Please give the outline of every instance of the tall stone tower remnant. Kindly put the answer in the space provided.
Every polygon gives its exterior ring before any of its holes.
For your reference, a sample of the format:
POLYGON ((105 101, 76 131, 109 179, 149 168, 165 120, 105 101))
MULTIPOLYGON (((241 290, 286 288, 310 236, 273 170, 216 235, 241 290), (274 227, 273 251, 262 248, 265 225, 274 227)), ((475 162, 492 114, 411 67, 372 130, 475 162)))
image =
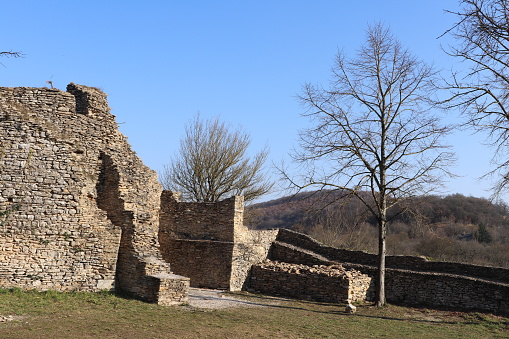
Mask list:
POLYGON ((28 289, 81 290, 92 291, 115 288, 144 300, 161 304, 172 304, 186 301, 189 279, 171 273, 170 266, 160 256, 158 237, 160 199, 162 190, 155 172, 146 167, 131 149, 124 135, 120 132, 106 100, 106 94, 98 89, 70 83, 66 93, 57 89, 20 87, 16 88, 0 88, 0 211, 14 210, 0 226, 0 288, 18 287, 28 289))

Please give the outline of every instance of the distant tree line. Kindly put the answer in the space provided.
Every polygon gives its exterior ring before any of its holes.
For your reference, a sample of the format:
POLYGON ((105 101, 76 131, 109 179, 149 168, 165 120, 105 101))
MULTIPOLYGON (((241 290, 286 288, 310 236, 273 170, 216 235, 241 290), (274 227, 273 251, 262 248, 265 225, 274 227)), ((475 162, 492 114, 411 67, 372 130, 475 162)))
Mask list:
MULTIPOLYGON (((464 196, 459 194, 445 196, 429 195, 409 199, 406 204, 413 207, 397 216, 388 227, 388 255, 422 255, 432 259, 504 267, 509 267, 509 207, 503 202, 493 203, 488 199, 464 196)), ((254 217, 250 219, 249 227, 258 229, 275 228, 288 228, 308 234, 320 241, 329 245, 355 250, 362 250, 377 254, 377 227, 376 222, 361 203, 354 199, 330 204, 334 199, 334 192, 307 192, 255 205, 249 208, 254 217)))

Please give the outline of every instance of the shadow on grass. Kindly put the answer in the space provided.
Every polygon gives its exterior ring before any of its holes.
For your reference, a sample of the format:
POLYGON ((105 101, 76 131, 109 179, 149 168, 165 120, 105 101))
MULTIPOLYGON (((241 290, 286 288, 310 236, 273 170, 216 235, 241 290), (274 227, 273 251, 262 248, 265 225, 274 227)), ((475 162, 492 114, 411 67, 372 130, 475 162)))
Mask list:
MULTIPOLYGON (((409 322, 439 324, 457 324, 459 321, 445 321, 441 319, 418 319, 410 317, 394 317, 381 315, 351 314, 347 313, 344 309, 345 309, 346 304, 339 304, 313 301, 287 298, 275 296, 269 296, 252 294, 248 294, 229 292, 226 294, 234 296, 260 300, 260 302, 254 302, 236 299, 238 301, 248 305, 258 306, 274 308, 289 309, 305 311, 323 314, 331 314, 341 316, 350 317, 354 316, 356 317, 380 319, 387 320, 409 322), (337 307, 337 310, 326 311, 313 309, 313 306, 322 306, 337 307), (275 302, 299 303, 300 304, 309 305, 310 307, 302 306, 304 307, 276 304, 275 302)), ((476 323, 475 321, 465 321, 465 324, 476 323)), ((485 322, 490 321, 483 318, 482 321, 485 322)))

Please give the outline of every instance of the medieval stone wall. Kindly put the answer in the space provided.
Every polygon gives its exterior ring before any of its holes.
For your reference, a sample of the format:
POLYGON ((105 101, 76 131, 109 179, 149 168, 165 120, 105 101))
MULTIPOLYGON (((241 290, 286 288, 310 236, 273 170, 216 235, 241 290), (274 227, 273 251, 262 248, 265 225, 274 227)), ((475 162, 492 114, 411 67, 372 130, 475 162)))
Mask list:
POLYGON ((232 265, 232 270, 230 282, 230 290, 235 291, 239 291, 247 288, 249 275, 250 275, 252 266, 265 260, 269 255, 270 250, 279 230, 275 229, 273 230, 245 230, 242 232, 238 232, 242 241, 234 242, 231 267, 232 265))
POLYGON ((170 274, 169 265, 163 261, 158 249, 158 219, 161 188, 156 173, 146 167, 131 149, 125 138, 120 132, 106 100, 106 94, 95 88, 70 84, 67 92, 44 88, 0 88, 0 211, 15 209, 1 226, 0 245, 0 287, 12 287, 65 290, 88 290, 111 289, 114 285, 125 292, 153 301, 154 295, 160 295, 158 302, 171 304, 171 297, 165 300, 164 293, 152 290, 165 279, 160 274, 170 274))
MULTIPOLYGON (((0 88, 0 211, 10 211, 9 215, 0 216, 0 288, 18 287, 26 289, 82 290, 91 291, 115 288, 145 300, 167 305, 186 301, 188 285, 234 290, 250 287, 271 294, 281 294, 332 302, 353 301, 367 297, 365 287, 370 279, 356 271, 375 278, 377 257, 369 253, 332 248, 321 244, 306 235, 286 230, 250 231, 243 224, 243 197, 233 197, 217 203, 194 203, 180 202, 173 192, 162 191, 155 172, 147 168, 131 149, 110 112, 105 93, 95 88, 70 84, 66 92, 44 88, 0 88), (291 268, 281 268, 284 264, 259 264, 268 257, 278 261, 290 263, 291 268), (339 261, 345 270, 340 275, 333 272, 339 261)), ((436 307, 448 307, 509 314, 509 269, 429 261, 421 257, 388 256, 386 262, 386 293, 388 302, 436 307)))

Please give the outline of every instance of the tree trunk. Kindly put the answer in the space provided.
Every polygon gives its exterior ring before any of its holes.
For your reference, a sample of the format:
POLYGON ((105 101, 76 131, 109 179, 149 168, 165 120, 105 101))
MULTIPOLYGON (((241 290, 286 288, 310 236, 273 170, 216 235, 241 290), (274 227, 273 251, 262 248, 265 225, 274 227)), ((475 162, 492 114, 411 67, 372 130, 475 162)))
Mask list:
POLYGON ((379 255, 378 270, 377 293, 376 303, 377 307, 385 306, 386 302, 385 291, 385 267, 386 245, 386 221, 382 219, 379 223, 379 250, 378 257, 379 255))

